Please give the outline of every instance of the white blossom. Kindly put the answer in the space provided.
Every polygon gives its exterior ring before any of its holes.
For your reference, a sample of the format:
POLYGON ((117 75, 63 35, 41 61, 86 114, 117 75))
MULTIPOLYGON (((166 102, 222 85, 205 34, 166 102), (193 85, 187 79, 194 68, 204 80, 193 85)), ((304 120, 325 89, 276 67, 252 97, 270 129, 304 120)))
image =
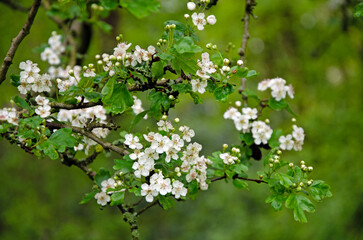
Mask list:
POLYGON ((205 92, 205 88, 207 87, 207 81, 205 80, 200 81, 199 79, 193 79, 191 80, 192 90, 194 92, 198 92, 202 94, 205 92))
POLYGON ((152 202, 154 197, 156 197, 158 195, 158 191, 154 189, 149 185, 146 183, 145 183, 141 185, 141 194, 142 196, 146 196, 145 198, 147 202, 152 202))
POLYGON ((207 20, 208 24, 213 25, 217 22, 215 21, 217 21, 215 16, 213 15, 209 15, 207 18, 207 20))
POLYGON ((206 22, 204 13, 193 13, 191 17, 192 17, 193 24, 197 27, 197 29, 201 31, 202 29, 203 31, 205 24, 206 26, 207 20, 206 22))
POLYGON ((108 195, 104 192, 99 192, 101 193, 97 193, 95 196, 95 199, 97 199, 97 203, 100 205, 104 206, 107 205, 108 201, 109 203, 110 201, 111 200, 109 195, 108 195))
POLYGON ((177 180, 175 180, 172 184, 173 188, 172 189, 172 193, 177 199, 181 197, 182 196, 186 196, 187 192, 187 188, 184 187, 184 184, 177 180))
POLYGON ((280 145, 280 149, 285 150, 291 150, 294 146, 294 141, 292 139, 292 135, 290 134, 286 136, 281 136, 279 139, 280 145))

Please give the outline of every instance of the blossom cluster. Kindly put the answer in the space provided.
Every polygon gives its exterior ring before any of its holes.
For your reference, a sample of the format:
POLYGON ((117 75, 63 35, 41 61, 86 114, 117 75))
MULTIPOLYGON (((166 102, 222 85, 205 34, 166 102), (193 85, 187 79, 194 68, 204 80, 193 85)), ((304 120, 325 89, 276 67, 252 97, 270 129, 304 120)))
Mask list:
POLYGON ((277 100, 275 101, 279 101, 286 98, 286 94, 288 94, 290 98, 294 98, 294 90, 292 85, 286 85, 285 86, 286 82, 284 79, 280 78, 276 78, 272 79, 268 79, 261 81, 258 85, 258 90, 260 91, 264 91, 268 89, 269 87, 272 91, 271 92, 271 96, 277 100))
MULTIPOLYGON (((108 195, 113 193, 115 192, 110 189, 113 189, 117 187, 122 185, 122 182, 120 181, 115 182, 114 178, 110 178, 101 182, 101 192, 95 194, 95 199, 96 199, 98 204, 102 206, 108 205, 106 204, 111 201, 111 197, 108 195)), ((117 190, 120 191, 125 191, 125 189, 120 189, 122 190, 117 190)))
POLYGON ((6 121, 11 124, 16 125, 18 125, 18 115, 19 115, 16 109, 14 108, 2 108, 4 109, 0 109, 0 121, 6 121))
POLYGON ((281 136, 279 139, 280 145, 280 149, 285 150, 290 150, 294 149, 296 151, 301 151, 302 149, 302 144, 303 146, 305 136, 303 128, 293 125, 293 130, 292 134, 289 134, 285 136, 281 136))
MULTIPOLYGON (((236 128, 238 131, 242 131, 243 133, 247 133, 251 132, 254 139, 254 143, 258 145, 262 143, 267 144, 272 135, 273 131, 269 125, 262 121, 257 121, 257 109, 253 108, 245 107, 247 108, 242 108, 241 113, 237 108, 231 107, 224 113, 224 118, 233 120, 236 128)), ((236 104, 239 105, 241 104, 236 104)))
POLYGON ((35 111, 36 114, 38 115, 42 118, 46 118, 51 114, 50 109, 51 111, 51 107, 49 105, 49 99, 46 98, 39 95, 35 98, 35 100, 38 105, 37 109, 35 111))
POLYGON ((61 54, 65 52, 65 46, 62 42, 62 36, 57 34, 56 32, 52 32, 52 35, 48 40, 49 47, 46 47, 42 53, 41 54, 41 59, 44 61, 49 61, 47 62, 51 65, 59 65, 61 62, 60 58, 61 54))
MULTIPOLYGON (((186 195, 187 189, 183 187, 183 182, 189 183, 194 180, 198 182, 201 189, 205 191, 208 187, 207 181, 207 164, 211 163, 208 159, 203 156, 199 156, 202 146, 197 142, 190 143, 195 134, 194 130, 187 126, 179 126, 179 134, 170 121, 163 117, 157 124, 159 128, 159 132, 150 132, 147 134, 143 134, 143 139, 139 140, 139 137, 132 134, 126 134, 124 144, 134 151, 128 156, 135 161, 132 167, 134 170, 135 177, 142 179, 150 176, 150 182, 142 184, 142 195, 146 196, 146 200, 150 201, 159 194, 164 195, 171 193, 177 198, 186 195), (155 164, 163 164, 173 168, 176 174, 176 178, 169 178, 165 176, 155 168, 155 164), (140 143, 144 138, 145 144, 140 143)), ((180 121, 176 118, 176 122, 180 121)))
POLYGON ((48 73, 43 74, 39 74, 40 70, 37 65, 39 65, 29 60, 25 61, 27 62, 22 62, 19 64, 19 68, 23 71, 20 72, 20 84, 18 87, 18 89, 21 94, 25 94, 30 91, 39 92, 50 92, 51 90, 52 84, 51 77, 48 73))
MULTIPOLYGON (((201 13, 195 12, 191 15, 193 24, 197 27, 197 29, 201 31, 204 30, 204 27, 207 23, 211 25, 214 25, 216 22, 217 21, 215 16, 213 15, 209 15, 206 19, 204 13, 201 13)), ((188 2, 187 5, 188 10, 193 11, 196 9, 196 4, 193 2, 188 2)), ((190 16, 189 14, 185 14, 184 16, 186 19, 190 18, 190 16)))

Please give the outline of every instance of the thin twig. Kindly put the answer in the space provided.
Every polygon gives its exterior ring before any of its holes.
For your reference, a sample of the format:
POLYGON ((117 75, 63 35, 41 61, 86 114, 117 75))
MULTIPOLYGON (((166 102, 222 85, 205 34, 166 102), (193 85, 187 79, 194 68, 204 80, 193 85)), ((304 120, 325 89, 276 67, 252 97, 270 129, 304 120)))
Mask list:
POLYGON ((71 166, 75 166, 82 170, 91 180, 94 180, 94 178, 96 174, 97 173, 93 171, 88 167, 86 162, 84 161, 77 161, 77 160, 70 157, 65 153, 63 153, 62 156, 63 159, 62 164, 63 164, 70 167, 71 166))
POLYGON ((0 0, 1 3, 3 3, 9 7, 15 10, 23 12, 27 12, 32 8, 28 8, 23 6, 15 1, 16 2, 9 0, 0 0))
MULTIPOLYGON (((267 185, 267 182, 263 180, 259 179, 255 179, 240 177, 238 175, 234 175, 233 178, 234 179, 239 179, 247 181, 250 181, 258 183, 266 183, 267 185)), ((214 182, 219 180, 226 179, 227 177, 225 174, 224 176, 215 178, 210 180, 212 181, 210 182, 214 182)))
POLYGON ((109 142, 103 140, 94 135, 92 132, 87 131, 82 128, 71 126, 66 125, 66 124, 52 122, 48 122, 47 121, 46 126, 52 129, 71 128, 73 132, 78 133, 91 139, 101 145, 104 149, 113 151, 120 154, 121 155, 126 155, 130 153, 128 151, 118 147, 114 145, 109 142))
MULTIPOLYGON (((241 47, 239 50, 240 59, 244 61, 245 61, 246 50, 247 46, 248 39, 250 38, 249 31, 249 24, 250 16, 253 15, 253 11, 255 4, 256 6, 255 0, 245 0, 245 9, 244 16, 242 20, 244 23, 244 28, 242 40, 241 47)), ((247 79, 245 78, 241 78, 241 86, 239 90, 239 93, 242 94, 242 100, 243 98, 244 105, 247 105, 247 96, 243 95, 242 93, 245 91, 246 87, 246 83, 247 79)))
POLYGON ((35 0, 32 6, 29 14, 25 24, 16 37, 12 39, 11 45, 3 62, 0 71, 0 84, 6 79, 6 75, 9 68, 12 63, 15 53, 16 52, 18 47, 23 40, 29 33, 35 17, 39 8, 41 1, 42 0, 35 0))
POLYGON ((143 208, 137 212, 137 215, 140 215, 141 214, 148 209, 157 204, 158 204, 158 200, 154 201, 154 202, 147 205, 143 208))

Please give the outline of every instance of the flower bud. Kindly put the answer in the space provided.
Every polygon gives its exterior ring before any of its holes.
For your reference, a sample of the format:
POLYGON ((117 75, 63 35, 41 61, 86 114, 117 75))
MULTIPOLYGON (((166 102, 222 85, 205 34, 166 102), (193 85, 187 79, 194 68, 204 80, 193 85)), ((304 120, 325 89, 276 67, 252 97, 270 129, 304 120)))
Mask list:
POLYGON ((89 68, 87 66, 83 66, 83 70, 87 70, 89 68))
POLYGON ((165 115, 163 115, 162 118, 162 120, 165 120, 163 121, 167 120, 167 116, 165 115))
POLYGON ((277 150, 277 154, 280 155, 282 154, 282 151, 281 150, 277 150))
POLYGON ((297 186, 296 183, 293 183, 292 186, 293 187, 295 188, 297 186))
POLYGON ((263 175, 259 175, 259 179, 263 179, 263 175))
POLYGON ((301 165, 305 165, 305 161, 302 160, 300 163, 301 165))
POLYGON ((190 15, 188 14, 184 14, 184 18, 187 19, 191 18, 190 17, 190 15))
POLYGON ((175 123, 179 123, 180 121, 180 119, 179 118, 175 118, 174 121, 175 123))
POLYGON ((313 167, 311 166, 309 166, 308 169, 309 172, 312 172, 313 171, 313 167))
POLYGON ((176 29, 176 25, 174 24, 172 24, 171 27, 172 29, 176 29))
POLYGON ((213 45, 212 48, 213 50, 217 50, 218 49, 217 45, 213 45))
POLYGON ((188 10, 192 11, 195 10, 196 6, 197 5, 193 2, 188 2, 187 5, 188 10))
POLYGON ((243 65, 243 61, 242 60, 238 60, 237 63, 238 66, 242 66, 243 65))
POLYGON ((299 186, 304 187, 304 183, 302 181, 301 183, 300 181, 299 186))
POLYGON ((180 168, 178 167, 176 167, 175 170, 175 172, 180 172, 180 168))
POLYGON ((100 59, 101 57, 98 53, 96 56, 95 54, 95 59, 100 59))
POLYGON ((228 144, 223 144, 223 148, 224 150, 228 148, 228 144))
POLYGON ((74 76, 74 70, 70 69, 68 72, 68 73, 70 76, 74 76))
POLYGON ((169 100, 174 100, 175 99, 173 95, 169 95, 168 99, 169 97, 169 100))
POLYGON ((178 172, 177 175, 179 178, 181 176, 181 172, 178 172))
POLYGON ((116 36, 116 40, 119 42, 121 39, 119 36, 116 36))
POLYGON ((269 160, 270 163, 273 163, 274 161, 273 157, 272 159, 271 157, 269 160))
POLYGON ((289 163, 289 167, 292 168, 294 167, 294 164, 293 163, 289 163))
POLYGON ((314 180, 309 180, 307 183, 308 186, 312 185, 313 181, 314 180))
POLYGON ((270 122, 270 120, 269 119, 265 119, 264 123, 265 122, 267 124, 271 123, 270 122))
POLYGON ((235 104, 236 107, 240 107, 242 105, 241 101, 236 101, 235 104))
POLYGON ((299 185, 296 189, 296 191, 301 191, 302 189, 299 185))
POLYGON ((296 119, 294 118, 291 119, 292 122, 296 122, 296 119))
POLYGON ((96 10, 98 9, 98 5, 94 3, 92 4, 91 5, 91 9, 96 10))
POLYGON ((226 66, 227 65, 230 63, 229 59, 225 58, 224 57, 223 62, 226 66))
POLYGON ((122 61, 122 57, 121 56, 117 56, 116 60, 117 58, 117 61, 122 61))
POLYGON ((206 47, 207 49, 211 49, 212 48, 212 44, 211 43, 208 43, 207 45, 206 43, 206 47))
POLYGON ((121 63, 120 65, 120 62, 116 62, 115 65, 116 67, 120 67, 121 63))
POLYGON ((159 42, 158 41, 156 45, 159 47, 161 46, 161 43, 159 42))
POLYGON ((272 162, 271 164, 270 162, 269 167, 272 168, 273 166, 272 162))
POLYGON ((277 160, 274 160, 275 165, 276 164, 280 164, 280 161, 276 159, 277 160))

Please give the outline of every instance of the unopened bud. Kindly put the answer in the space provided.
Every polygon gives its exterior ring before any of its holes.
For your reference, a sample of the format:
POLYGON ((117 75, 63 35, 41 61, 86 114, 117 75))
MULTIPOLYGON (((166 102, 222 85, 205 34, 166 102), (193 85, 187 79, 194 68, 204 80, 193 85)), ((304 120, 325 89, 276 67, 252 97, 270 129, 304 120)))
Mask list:
POLYGON ((207 45, 206 43, 206 47, 207 49, 211 49, 212 48, 212 44, 211 43, 208 43, 207 45))
POLYGON ((313 171, 313 167, 311 166, 309 166, 308 169, 308 171, 312 172, 313 171))
POLYGON ((162 118, 162 120, 165 120, 163 121, 167 120, 167 116, 165 115, 163 115, 162 118))
POLYGON ((74 69, 73 71, 72 69, 68 71, 68 73, 70 76, 74 76, 74 69))
POLYGON ((120 65, 120 62, 116 62, 115 65, 116 67, 120 67, 121 63, 120 65))
POLYGON ((175 170, 175 172, 180 172, 180 168, 178 167, 176 167, 175 170))
POLYGON ((181 176, 181 172, 178 172, 177 175, 179 178, 181 176))
POLYGON ((184 14, 184 18, 187 19, 191 18, 190 17, 190 15, 188 14, 184 14))
POLYGON ((270 120, 269 119, 265 119, 264 123, 265 122, 267 124, 271 123, 270 122, 270 120))
POLYGON ((83 66, 83 70, 87 70, 89 68, 87 66, 83 66))
POLYGON ((101 57, 98 53, 96 56, 95 54, 95 59, 100 59, 101 57))
POLYGON ((269 167, 272 168, 273 166, 272 162, 271 164, 270 162, 269 167))
POLYGON ((116 36, 116 40, 119 41, 121 41, 121 38, 118 36, 116 36))
POLYGON ((280 161, 276 159, 274 162, 276 164, 280 164, 280 161))
POLYGON ((228 148, 228 144, 223 144, 223 148, 224 150, 228 148))
POLYGON ((296 189, 296 191, 301 191, 302 189, 299 185, 296 189))
POLYGON ((217 45, 213 45, 212 48, 213 50, 217 50, 218 49, 217 45))
POLYGON ((224 64, 227 65, 230 63, 230 60, 226 58, 224 58, 223 61, 224 64))
POLYGON ((240 107, 242 105, 241 101, 236 101, 235 104, 236 107, 240 107))
POLYGON ((97 63, 98 65, 102 65, 103 63, 103 61, 102 60, 98 60, 97 63))
POLYGON ((175 99, 173 95, 169 95, 168 99, 169 97, 169 100, 174 100, 175 99))
POLYGON ((296 122, 296 119, 294 118, 291 119, 292 122, 296 122))
POLYGON ((237 63, 238 66, 242 66, 243 65, 243 61, 242 60, 238 60, 237 63))
POLYGON ((277 150, 277 154, 280 155, 282 154, 282 151, 281 150, 277 150))
POLYGON ((175 123, 179 123, 180 121, 180 119, 179 118, 175 118, 174 121, 175 123))
POLYGON ((305 161, 302 160, 300 163, 301 165, 305 165, 305 161))
POLYGON ((294 167, 294 164, 293 163, 289 163, 289 167, 292 168, 294 167))

